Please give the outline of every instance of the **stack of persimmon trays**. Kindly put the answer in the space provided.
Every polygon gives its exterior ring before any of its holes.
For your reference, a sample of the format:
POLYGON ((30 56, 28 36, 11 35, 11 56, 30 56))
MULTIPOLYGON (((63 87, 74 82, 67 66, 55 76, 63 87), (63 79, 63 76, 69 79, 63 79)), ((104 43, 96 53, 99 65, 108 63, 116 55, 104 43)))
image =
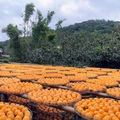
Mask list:
POLYGON ((73 120, 74 117, 73 114, 69 113, 71 111, 78 114, 81 117, 88 120, 120 120, 120 91, 119 85, 120 79, 120 70, 88 67, 86 68, 65 67, 61 66, 49 66, 25 64, 0 64, 0 91, 2 95, 7 95, 8 99, 8 103, 0 102, 0 119, 4 119, 8 120, 12 119, 17 120, 28 120, 32 119, 39 120, 39 119, 46 120, 46 119, 53 120, 73 120), (105 94, 104 98, 97 96, 101 94, 105 94), (89 92, 88 98, 84 99, 84 94, 86 97, 89 92), (91 96, 96 94, 96 97, 94 98, 91 96))

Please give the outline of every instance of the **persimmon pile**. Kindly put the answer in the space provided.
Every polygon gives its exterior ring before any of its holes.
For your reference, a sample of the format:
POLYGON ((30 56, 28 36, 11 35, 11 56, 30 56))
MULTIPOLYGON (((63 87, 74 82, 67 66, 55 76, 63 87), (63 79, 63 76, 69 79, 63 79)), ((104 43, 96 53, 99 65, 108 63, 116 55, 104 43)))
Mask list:
POLYGON ((11 94, 22 94, 30 92, 30 91, 42 89, 42 85, 33 83, 25 82, 17 82, 19 83, 14 83, 2 85, 0 88, 0 92, 11 94))
POLYGON ((27 108, 22 105, 17 104, 13 103, 6 103, 0 102, 0 120, 31 120, 31 116, 32 118, 31 113, 28 108, 27 108))
POLYGON ((77 82, 81 81, 79 82, 84 81, 86 81, 88 79, 86 75, 81 73, 82 74, 77 75, 79 74, 75 75, 67 76, 64 77, 70 81, 77 82))
POLYGON ((60 78, 42 78, 38 80, 38 84, 39 83, 43 85, 55 85, 53 86, 58 85, 64 85, 68 83, 69 81, 69 80, 62 78, 64 79, 60 78))
POLYGON ((120 101, 115 101, 114 99, 102 98, 90 98, 88 99, 83 99, 75 104, 75 108, 79 114, 83 116, 85 118, 89 120, 93 120, 91 119, 96 120, 119 120, 120 118, 120 101))
POLYGON ((24 102, 24 104, 27 103, 32 102, 28 99, 27 99, 14 95, 10 95, 8 99, 10 102, 23 104, 24 102))
POLYGON ((53 74, 47 73, 43 73, 42 76, 44 78, 60 78, 64 77, 64 75, 57 73, 51 73, 53 74))
POLYGON ((74 83, 68 83, 67 86, 71 88, 73 89, 71 90, 79 91, 80 92, 84 92, 88 91, 91 92, 89 91, 96 92, 104 92, 106 89, 106 87, 102 85, 100 85, 89 83, 81 82, 78 82, 74 83))
MULTIPOLYGON (((70 114, 70 113, 65 115, 64 118, 62 115, 56 114, 53 115, 44 113, 45 112, 40 112, 38 118, 38 120, 64 120, 62 119, 67 120, 73 120, 74 118, 74 114, 70 114)), ((37 120, 37 119, 36 118, 36 120, 37 120)))
POLYGON ((21 75, 15 76, 22 81, 26 81, 37 80, 41 78, 41 76, 32 74, 30 75, 21 75))
POLYGON ((63 110, 61 110, 57 108, 51 107, 46 105, 36 104, 37 109, 40 111, 45 112, 43 113, 56 114, 62 114, 60 115, 65 114, 67 113, 63 110))
POLYGON ((115 87, 119 85, 119 84, 116 80, 112 79, 106 79, 108 78, 104 79, 106 78, 101 79, 103 78, 98 79, 100 78, 96 79, 92 79, 86 80, 86 82, 95 84, 100 85, 105 85, 107 87, 115 87))
POLYGON ((55 88, 48 90, 49 89, 45 89, 29 92, 28 94, 28 98, 29 98, 33 101, 40 103, 46 104, 57 105, 64 105, 71 104, 81 99, 81 95, 80 94, 69 90, 61 89, 56 89, 55 88))
POLYGON ((118 87, 114 88, 110 88, 106 90, 106 93, 110 95, 111 96, 118 98, 120 98, 120 88, 116 88, 118 87))
POLYGON ((0 71, 0 77, 12 77, 12 74, 8 71, 0 71))
POLYGON ((20 82, 20 79, 14 78, 1 77, 0 80, 0 85, 11 83, 20 82))

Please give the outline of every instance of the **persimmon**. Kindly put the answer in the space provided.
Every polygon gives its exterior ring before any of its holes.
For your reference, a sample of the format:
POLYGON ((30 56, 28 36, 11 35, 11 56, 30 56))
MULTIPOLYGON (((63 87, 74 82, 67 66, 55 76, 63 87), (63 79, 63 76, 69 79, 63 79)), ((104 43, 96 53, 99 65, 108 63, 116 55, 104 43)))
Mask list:
POLYGON ((101 114, 97 114, 92 118, 95 120, 102 120, 102 115, 101 114))
POLYGON ((85 118, 90 119, 94 118, 93 117, 93 113, 91 112, 89 112, 85 114, 85 118))
POLYGON ((11 118, 13 120, 14 118, 14 114, 9 114, 8 116, 7 114, 7 118, 11 118))
POLYGON ((0 102, 0 105, 4 104, 4 106, 1 106, 0 111, 0 120, 4 120, 8 119, 9 120, 9 119, 14 120, 23 120, 23 119, 26 115, 29 119, 30 120, 31 120, 31 116, 32 118, 31 113, 28 108, 27 108, 22 105, 17 104, 13 103, 4 103, 0 102))
POLYGON ((5 115, 5 113, 4 112, 0 112, 0 116, 5 115))
POLYGON ((101 120, 111 120, 111 117, 108 115, 104 116, 105 117, 101 120))
POLYGON ((7 116, 6 118, 6 115, 2 115, 1 117, 0 115, 0 120, 6 120, 7 116))
POLYGON ((16 115, 21 111, 17 109, 17 110, 14 111, 15 116, 16 115))
POLYGON ((111 113, 110 116, 112 118, 117 116, 113 113, 111 113))
POLYGON ((26 116, 22 119, 25 120, 30 120, 30 117, 26 116))
POLYGON ((23 108, 22 111, 24 113, 29 110, 27 108, 23 108))
POLYGON ((6 118, 6 120, 14 120, 11 118, 6 118))
POLYGON ((117 115, 116 115, 120 120, 120 114, 119 114, 117 115))
POLYGON ((7 116, 11 114, 13 114, 13 112, 11 110, 7 112, 7 116))
POLYGON ((16 114, 22 117, 20 118, 23 118, 24 114, 20 111, 16 114))
POLYGON ((22 117, 18 115, 13 119, 16 120, 22 120, 22 117))
POLYGON ((31 115, 30 111, 26 110, 24 113, 26 116, 30 116, 31 115))

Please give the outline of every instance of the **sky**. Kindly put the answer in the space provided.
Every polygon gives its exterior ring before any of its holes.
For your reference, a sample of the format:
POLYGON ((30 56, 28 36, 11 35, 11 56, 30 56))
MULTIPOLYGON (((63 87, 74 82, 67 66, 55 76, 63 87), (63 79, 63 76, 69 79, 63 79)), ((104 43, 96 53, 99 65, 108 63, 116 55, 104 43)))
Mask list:
MULTIPOLYGON (((120 21, 120 0, 0 0, 0 41, 4 41, 8 39, 9 39, 6 34, 1 32, 2 28, 6 27, 9 24, 18 25, 19 29, 20 27, 21 29, 20 24, 24 23, 21 16, 25 9, 25 5, 29 3, 33 3, 35 6, 35 10, 39 9, 44 17, 46 17, 48 11, 55 11, 55 14, 50 25, 50 27, 54 29, 55 27, 55 25, 59 20, 66 19, 63 23, 62 26, 66 26, 71 25, 77 23, 81 23, 81 22, 93 19, 103 19, 107 20, 120 21)), ((34 16, 32 19, 34 20, 34 16)))

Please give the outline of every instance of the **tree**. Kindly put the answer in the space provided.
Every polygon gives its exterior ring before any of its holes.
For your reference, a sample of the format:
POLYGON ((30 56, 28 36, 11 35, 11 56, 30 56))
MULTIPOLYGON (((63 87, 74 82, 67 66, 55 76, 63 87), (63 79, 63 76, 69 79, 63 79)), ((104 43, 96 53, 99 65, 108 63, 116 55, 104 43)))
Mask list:
POLYGON ((63 61, 62 59, 62 64, 66 65, 65 64, 65 48, 69 47, 65 44, 67 43, 66 40, 67 40, 66 37, 66 33, 62 31, 62 23, 67 19, 62 19, 64 20, 60 20, 55 24, 56 28, 57 38, 59 40, 58 43, 60 45, 62 53, 62 57, 63 61), (62 41, 61 39, 62 37, 62 41))
POLYGON ((10 48, 11 48, 13 52, 12 56, 14 61, 16 61, 20 62, 22 60, 21 55, 22 57, 21 52, 21 47, 19 39, 19 37, 21 33, 20 29, 19 31, 17 27, 18 26, 14 26, 11 24, 10 23, 7 27, 2 29, 2 32, 7 34, 10 39, 10 48))
POLYGON ((33 39, 32 43, 32 47, 37 48, 41 47, 41 43, 44 42, 51 42, 53 44, 56 42, 54 41, 55 39, 56 34, 55 34, 54 30, 51 30, 48 25, 51 21, 54 14, 55 14, 54 11, 48 11, 47 17, 45 18, 44 19, 40 11, 38 9, 37 11, 37 18, 36 22, 33 23, 32 32, 33 39))
POLYGON ((62 29, 62 23, 67 19, 62 19, 64 20, 60 20, 54 25, 56 26, 56 30, 60 29, 61 27, 62 29))
MULTIPOLYGON (((33 14, 35 10, 34 11, 34 7, 35 7, 33 3, 29 3, 31 4, 27 4, 25 7, 25 12, 22 17, 23 17, 24 24, 23 27, 24 30, 23 31, 24 37, 29 35, 30 32, 29 29, 30 26, 28 26, 30 19, 30 18, 33 14)), ((31 22, 32 22, 32 21, 31 20, 31 22)))
POLYGON ((53 16, 55 13, 54 11, 48 11, 47 18, 45 19, 46 21, 47 26, 51 21, 53 16))
POLYGON ((57 47, 51 44, 49 43, 51 42, 45 42, 47 43, 43 42, 40 44, 42 44, 40 48, 33 49, 29 52, 31 53, 28 53, 29 57, 28 55, 28 60, 33 63, 41 64, 45 64, 58 65, 62 65, 62 61, 61 57, 62 59, 61 52, 56 48, 57 47))

